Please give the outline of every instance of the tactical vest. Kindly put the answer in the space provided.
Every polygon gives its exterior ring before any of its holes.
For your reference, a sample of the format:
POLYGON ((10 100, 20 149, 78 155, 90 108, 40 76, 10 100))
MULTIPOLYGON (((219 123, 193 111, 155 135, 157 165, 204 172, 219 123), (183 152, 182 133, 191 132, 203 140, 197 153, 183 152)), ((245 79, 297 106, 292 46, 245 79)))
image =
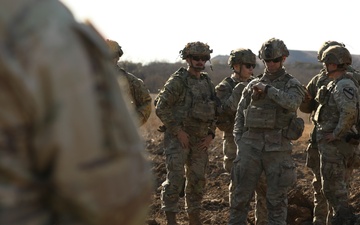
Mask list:
MULTIPOLYGON (((290 111, 282 107, 278 104, 272 100, 266 95, 265 97, 256 100, 252 100, 251 103, 245 111, 245 127, 249 128, 272 129, 282 129, 288 126, 291 120, 296 114, 296 112, 290 111)), ((278 81, 271 84, 274 87, 281 90, 285 90, 287 84, 289 80, 293 78, 290 74, 284 74, 278 81)))
MULTIPOLYGON (((219 104, 216 98, 215 90, 212 88, 212 84, 209 76, 205 73, 200 73, 205 79, 210 92, 210 97, 209 101, 198 100, 194 95, 189 85, 188 84, 189 74, 186 69, 182 67, 170 76, 180 78, 183 84, 183 89, 179 96, 178 101, 175 107, 174 111, 175 117, 182 121, 189 117, 193 118, 202 122, 209 122, 214 120, 215 114, 215 107, 219 104)), ((154 101, 154 105, 156 106, 159 98, 158 94, 154 101)))

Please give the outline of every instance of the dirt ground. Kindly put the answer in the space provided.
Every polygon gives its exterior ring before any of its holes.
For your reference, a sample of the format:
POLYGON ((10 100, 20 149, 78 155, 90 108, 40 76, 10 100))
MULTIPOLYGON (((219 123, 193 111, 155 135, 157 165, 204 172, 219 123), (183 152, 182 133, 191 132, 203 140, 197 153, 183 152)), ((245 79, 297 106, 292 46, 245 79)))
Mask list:
MULTIPOLYGON (((209 165, 207 173, 207 177, 206 192, 202 203, 203 207, 201 215, 203 224, 214 225, 226 225, 228 220, 229 212, 228 187, 230 178, 223 168, 222 139, 222 132, 217 130, 216 136, 209 150, 209 165)), ((288 208, 288 217, 287 221, 289 225, 308 225, 312 224, 313 195, 313 191, 311 183, 313 177, 311 172, 305 165, 306 156, 305 151, 309 135, 312 128, 311 124, 307 123, 302 137, 298 140, 293 142, 293 158, 297 166, 297 184, 289 191, 288 198, 289 205, 288 208)), ((152 169, 155 179, 151 205, 150 206, 148 219, 146 225, 166 225, 165 215, 161 208, 160 198, 161 184, 165 179, 166 175, 165 160, 163 153, 163 134, 155 130, 161 124, 154 111, 146 124, 140 128, 140 133, 143 137, 146 144, 146 149, 149 159, 152 164, 152 169)), ((350 191, 350 203, 357 215, 360 211, 360 205, 359 201, 360 191, 360 178, 358 168, 353 174, 350 191)), ((177 218, 179 225, 188 225, 188 218, 184 208, 184 198, 181 199, 182 211, 178 213, 177 218)), ((248 224, 254 225, 253 202, 248 217, 248 224)), ((308 116, 300 113, 304 120, 308 121, 308 116)))

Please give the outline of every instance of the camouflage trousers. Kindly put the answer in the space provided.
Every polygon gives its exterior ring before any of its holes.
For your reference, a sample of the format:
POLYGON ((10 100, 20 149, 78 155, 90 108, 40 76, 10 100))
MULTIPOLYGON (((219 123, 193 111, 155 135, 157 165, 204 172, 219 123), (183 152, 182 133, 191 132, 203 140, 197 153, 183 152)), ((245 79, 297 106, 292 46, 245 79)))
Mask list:
POLYGON ((321 179, 320 170, 320 157, 318 149, 316 145, 310 143, 306 150, 307 155, 306 162, 306 166, 311 169, 314 176, 312 182, 314 193, 314 197, 313 220, 313 224, 318 225, 324 225, 328 224, 327 221, 331 222, 331 217, 332 213, 329 207, 326 199, 322 191, 321 179))
POLYGON ((318 141, 318 146, 320 154, 320 172, 323 192, 326 199, 329 205, 333 211, 333 215, 332 221, 341 220, 346 224, 346 221, 352 219, 347 215, 342 212, 348 212, 350 207, 348 202, 349 192, 348 194, 349 179, 352 173, 353 169, 352 167, 348 165, 348 164, 354 156, 355 152, 355 146, 340 140, 333 141, 329 143, 322 139, 319 135, 318 141))
POLYGON ((232 132, 224 132, 223 137, 223 151, 224 157, 223 166, 225 170, 229 173, 231 173, 231 170, 233 166, 233 161, 235 160, 236 156, 237 148, 232 132))
MULTIPOLYGON (((266 196, 266 182, 265 175, 261 175, 259 182, 255 191, 255 224, 258 225, 267 225, 268 221, 267 219, 266 196)), ((237 147, 232 132, 224 132, 223 141, 223 146, 224 160, 223 165, 225 170, 230 173, 233 167, 233 161, 234 161, 236 157, 237 147)))
POLYGON ((190 136, 190 148, 186 149, 182 148, 181 144, 175 136, 166 131, 164 134, 164 141, 167 173, 166 178, 162 185, 161 198, 162 210, 172 212, 178 212, 179 208, 178 204, 179 200, 179 195, 183 187, 184 176, 186 178, 185 197, 185 207, 188 213, 201 209, 201 202, 203 198, 206 180, 205 175, 208 163, 208 152, 197 148, 198 143, 200 143, 201 138, 190 136))
POLYGON ((234 165, 231 176, 230 195, 230 213, 228 225, 246 225, 246 222, 251 200, 254 192, 257 188, 262 173, 266 174, 266 181, 267 185, 266 196, 266 204, 268 212, 268 224, 286 225, 287 211, 287 194, 289 187, 295 183, 296 177, 296 171, 294 162, 292 160, 290 151, 265 152, 265 151, 254 148, 240 140, 238 147, 239 151, 234 163, 234 165))

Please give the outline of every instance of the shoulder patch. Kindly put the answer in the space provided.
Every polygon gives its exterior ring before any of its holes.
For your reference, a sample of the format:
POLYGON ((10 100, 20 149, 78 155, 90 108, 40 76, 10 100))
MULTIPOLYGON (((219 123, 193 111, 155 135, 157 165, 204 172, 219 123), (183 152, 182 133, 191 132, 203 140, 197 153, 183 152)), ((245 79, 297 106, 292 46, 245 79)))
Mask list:
POLYGON ((343 87, 343 92, 345 96, 349 99, 353 99, 354 97, 354 89, 351 87, 345 87, 344 89, 343 87))

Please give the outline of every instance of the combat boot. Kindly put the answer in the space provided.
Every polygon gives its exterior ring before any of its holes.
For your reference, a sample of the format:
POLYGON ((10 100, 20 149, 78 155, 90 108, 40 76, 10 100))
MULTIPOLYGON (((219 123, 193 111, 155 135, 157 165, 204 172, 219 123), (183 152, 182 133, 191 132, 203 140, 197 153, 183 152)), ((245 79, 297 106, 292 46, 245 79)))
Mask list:
POLYGON ((189 213, 188 212, 189 220, 189 225, 202 225, 200 217, 200 211, 197 210, 189 213))
POLYGON ((176 213, 174 212, 169 212, 167 211, 165 212, 167 221, 167 225, 178 225, 176 221, 176 213))

